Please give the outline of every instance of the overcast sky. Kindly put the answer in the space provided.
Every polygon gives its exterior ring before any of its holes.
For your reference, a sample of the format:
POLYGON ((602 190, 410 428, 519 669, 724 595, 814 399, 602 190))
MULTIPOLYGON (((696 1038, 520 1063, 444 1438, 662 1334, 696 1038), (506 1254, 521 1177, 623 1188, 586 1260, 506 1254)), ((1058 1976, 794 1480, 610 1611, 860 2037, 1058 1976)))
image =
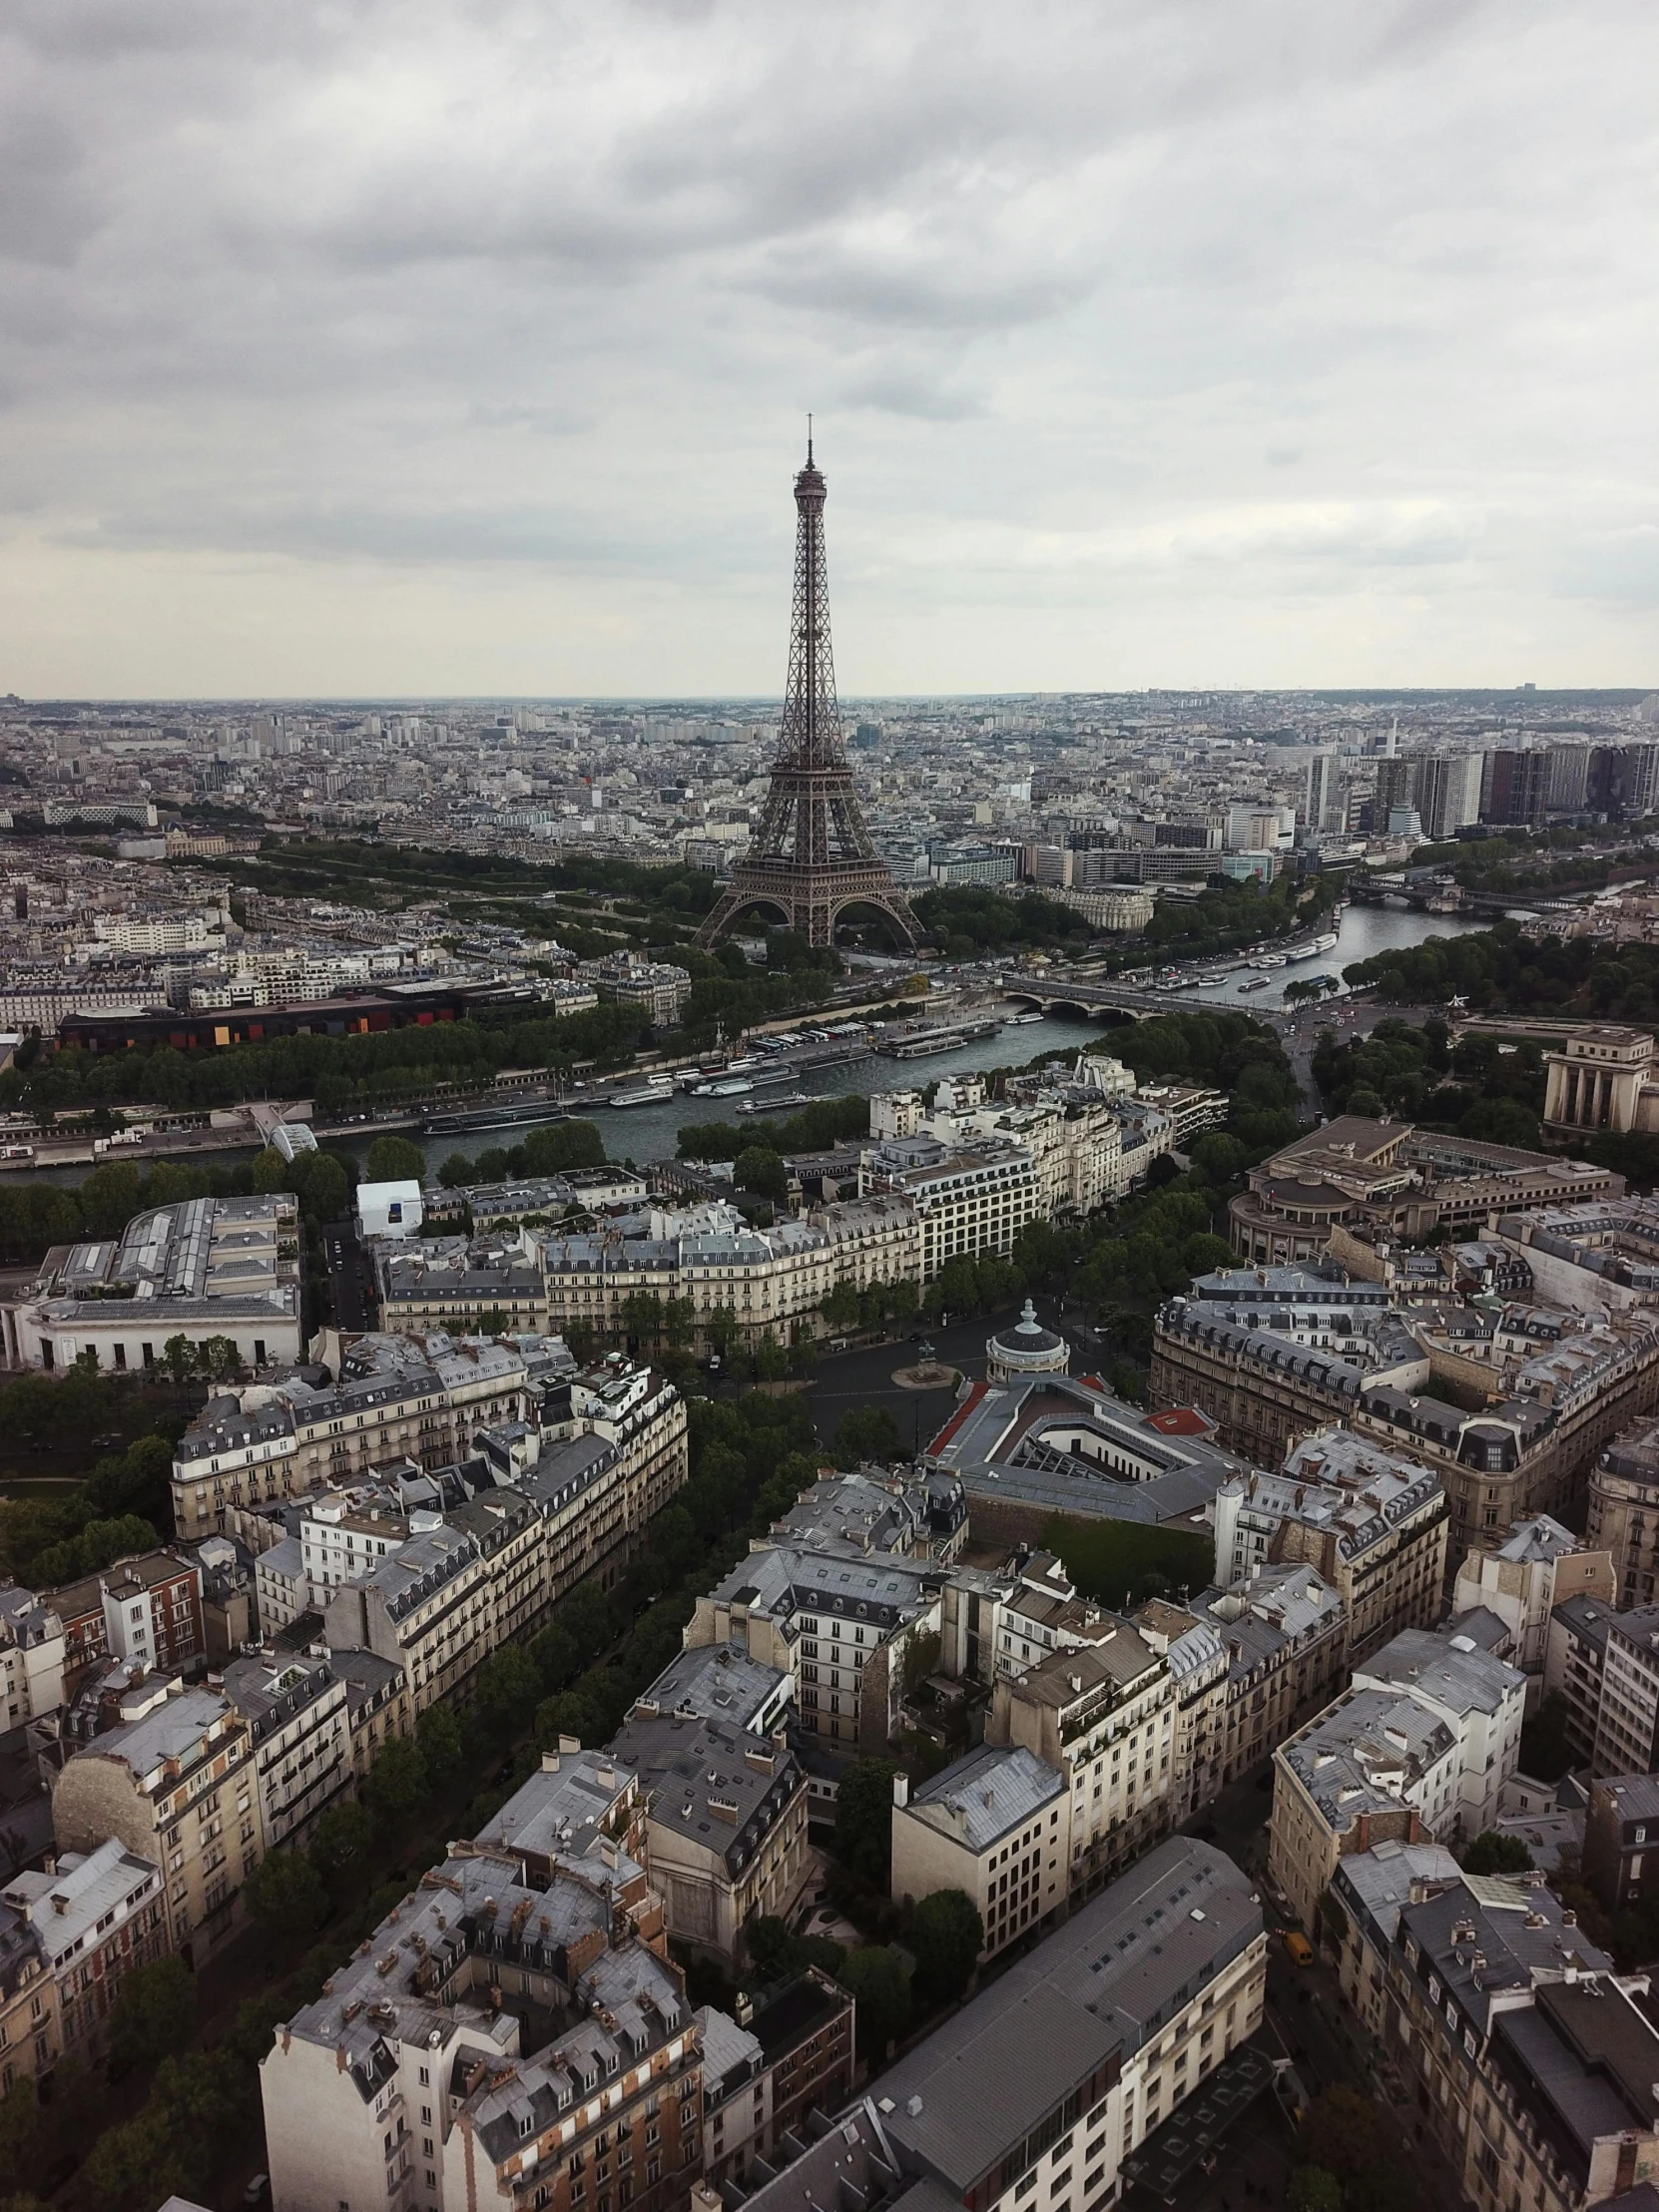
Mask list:
POLYGON ((1659 7, 1642 0, 9 0, 0 21, 0 688, 31 696, 777 693, 784 665, 795 470, 815 410, 842 693, 1381 683, 1659 684, 1659 7))

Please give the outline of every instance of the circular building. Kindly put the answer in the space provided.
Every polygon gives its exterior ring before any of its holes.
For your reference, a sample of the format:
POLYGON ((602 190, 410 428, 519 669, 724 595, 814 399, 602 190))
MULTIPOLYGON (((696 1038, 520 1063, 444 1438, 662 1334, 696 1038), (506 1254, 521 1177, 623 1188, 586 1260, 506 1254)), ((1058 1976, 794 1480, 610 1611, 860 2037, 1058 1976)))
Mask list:
POLYGON ((1065 1374, 1069 1369, 1070 1347, 1064 1338, 1038 1323, 1031 1300, 1027 1299, 1019 1322, 986 1340, 986 1381, 997 1384, 1044 1374, 1065 1374))

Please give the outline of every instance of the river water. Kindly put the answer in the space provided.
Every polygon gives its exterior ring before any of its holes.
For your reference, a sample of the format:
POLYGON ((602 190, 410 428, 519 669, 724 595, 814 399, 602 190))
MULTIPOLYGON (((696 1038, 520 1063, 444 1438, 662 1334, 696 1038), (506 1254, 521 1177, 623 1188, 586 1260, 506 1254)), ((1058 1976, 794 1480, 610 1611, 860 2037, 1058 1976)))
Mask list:
MULTIPOLYGON (((1100 1022, 1045 1016, 1041 1021, 1015 1025, 946 1053, 920 1060, 898 1061, 878 1055, 852 1067, 831 1067, 805 1076, 789 1087, 820 1098, 921 1086, 939 1077, 1009 1066, 1021 1067, 1044 1056, 1074 1054, 1103 1034, 1100 1022)), ((1342 914, 1337 948, 1282 970, 1261 971, 1272 977, 1267 989, 1243 994, 1241 985, 1255 977, 1242 967, 1217 989, 1170 992, 1170 1010, 1221 1004, 1257 1014, 1282 1011, 1285 983, 1320 973, 1340 974, 1343 967, 1383 950, 1490 924, 1390 908, 1355 905, 1342 914)), ((760 1132, 788 1116, 737 1117, 734 1100, 694 1099, 678 1092, 670 1103, 623 1109, 598 1104, 591 1110, 611 1159, 639 1164, 675 1156, 678 1130, 686 1124, 721 1121, 760 1132)), ((458 1151, 472 1158, 492 1147, 512 1148, 531 1124, 505 1131, 481 1131, 430 1138, 414 1137, 434 1174, 445 1158, 458 1151)), ((327 1147, 362 1158, 372 1140, 372 1131, 359 1136, 325 1138, 327 1147)), ((70 1186, 83 1180, 87 1167, 46 1170, 44 1179, 70 1186)), ((204 1164, 233 1162, 244 1154, 198 1154, 204 1164)), ((624 1074, 616 1079, 621 1088, 631 1080, 624 1074)))
MULTIPOLYGON (((1047 1016, 1039 1022, 1018 1024, 954 1050, 920 1060, 898 1061, 878 1055, 855 1066, 824 1069, 790 1086, 820 1098, 920 1086, 940 1077, 1026 1064, 1048 1055, 1074 1054, 1103 1035, 1100 1022, 1047 1016)), ((1283 985, 1299 975, 1331 972, 1389 948, 1416 944, 1426 937, 1489 925, 1383 907, 1350 906, 1341 917, 1338 946, 1330 953, 1273 972, 1269 989, 1241 996, 1239 986, 1251 976, 1243 969, 1219 989, 1170 993, 1171 1009, 1220 1003, 1255 1012, 1282 1010, 1283 985)), ((592 1109, 610 1158, 644 1163, 675 1156, 678 1129, 692 1123, 718 1122, 765 1131, 768 1122, 789 1117, 737 1117, 734 1100, 698 1100, 678 1093, 673 1101, 658 1106, 592 1109)), ((486 1148, 518 1142, 518 1133, 481 1132, 420 1141, 432 1168, 457 1149, 473 1157, 486 1148)), ((367 1144, 332 1141, 340 1149, 363 1152, 367 1144)))
MULTIPOLYGON (((1278 969, 1255 971, 1239 966, 1220 987, 1201 990, 1185 989, 1171 995, 1176 1002, 1236 1005, 1247 1011, 1282 1011, 1285 985, 1322 974, 1341 977, 1345 968, 1386 950, 1416 945, 1429 937, 1491 928, 1490 921, 1426 914, 1401 908, 1355 904, 1344 909, 1338 927, 1338 944, 1332 949, 1278 969), (1246 991, 1245 985, 1258 982, 1268 977, 1267 988, 1246 991)), ((1227 964, 1218 960, 1212 970, 1227 964)))

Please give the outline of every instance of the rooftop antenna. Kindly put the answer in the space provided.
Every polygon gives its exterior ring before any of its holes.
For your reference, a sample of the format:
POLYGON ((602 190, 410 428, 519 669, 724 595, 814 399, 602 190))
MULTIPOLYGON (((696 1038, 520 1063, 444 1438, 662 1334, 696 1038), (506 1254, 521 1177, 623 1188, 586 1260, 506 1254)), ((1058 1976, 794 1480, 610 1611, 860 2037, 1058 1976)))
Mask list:
POLYGON ((810 467, 813 463, 813 414, 809 412, 808 420, 809 424, 809 444, 807 460, 810 467))

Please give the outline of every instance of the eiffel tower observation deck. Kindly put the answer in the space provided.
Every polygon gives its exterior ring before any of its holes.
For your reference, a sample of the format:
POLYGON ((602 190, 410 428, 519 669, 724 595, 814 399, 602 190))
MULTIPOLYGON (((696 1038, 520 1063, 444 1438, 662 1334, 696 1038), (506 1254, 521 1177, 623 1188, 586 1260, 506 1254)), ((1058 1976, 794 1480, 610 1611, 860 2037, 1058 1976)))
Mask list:
POLYGON ((789 673, 779 748, 773 765, 765 812, 746 855, 734 864, 731 883, 698 933, 698 944, 710 946, 744 913, 765 907, 817 948, 832 944, 837 918, 850 907, 864 908, 883 916, 904 944, 914 948, 922 934, 914 916, 870 838, 845 755, 832 668, 824 531, 825 478, 815 465, 810 437, 807 462, 794 481, 798 523, 789 673))

